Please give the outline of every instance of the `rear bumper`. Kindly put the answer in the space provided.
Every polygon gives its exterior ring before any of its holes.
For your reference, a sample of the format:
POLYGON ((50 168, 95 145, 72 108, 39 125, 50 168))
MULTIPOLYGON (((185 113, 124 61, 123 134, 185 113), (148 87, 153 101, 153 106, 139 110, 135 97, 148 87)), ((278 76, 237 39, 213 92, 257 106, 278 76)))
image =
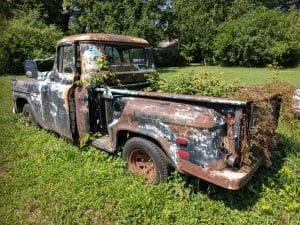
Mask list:
POLYGON ((224 188, 233 190, 237 190, 244 186, 251 178, 254 172, 258 169, 262 162, 262 158, 256 162, 249 168, 243 168, 236 170, 226 168, 220 171, 201 167, 191 163, 188 161, 180 159, 178 165, 179 170, 186 173, 209 182, 215 184, 224 188))

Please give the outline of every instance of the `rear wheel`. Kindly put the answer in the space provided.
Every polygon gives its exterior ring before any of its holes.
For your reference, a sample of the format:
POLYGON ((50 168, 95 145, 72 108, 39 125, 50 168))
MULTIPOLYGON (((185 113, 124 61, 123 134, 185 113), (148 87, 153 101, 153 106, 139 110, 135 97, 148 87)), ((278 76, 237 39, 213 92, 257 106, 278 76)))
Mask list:
POLYGON ((25 122, 26 126, 33 126, 38 127, 38 123, 37 123, 33 113, 32 110, 31 106, 27 103, 26 103, 23 108, 23 109, 22 113, 25 118, 25 122))
POLYGON ((127 161, 129 170, 134 173, 143 175, 145 180, 147 183, 156 184, 167 181, 168 173, 168 165, 165 159, 165 155, 159 147, 152 142, 146 139, 138 137, 134 137, 126 142, 122 155, 123 160, 127 161))

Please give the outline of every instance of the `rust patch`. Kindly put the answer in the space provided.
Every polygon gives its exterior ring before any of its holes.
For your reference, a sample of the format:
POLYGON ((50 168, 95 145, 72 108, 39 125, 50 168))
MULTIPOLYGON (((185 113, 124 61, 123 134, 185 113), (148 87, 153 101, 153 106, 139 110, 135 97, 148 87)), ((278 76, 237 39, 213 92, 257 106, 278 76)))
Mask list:
POLYGON ((69 113, 69 95, 70 89, 65 89, 64 93, 63 94, 64 96, 63 97, 65 105, 66 112, 69 113))
MULTIPOLYGON (((110 89, 111 93, 116 94, 120 94, 124 96, 131 96, 149 98, 153 99, 166 100, 174 101, 178 103, 182 102, 189 103, 206 103, 216 105, 220 106, 219 105, 219 104, 231 106, 246 106, 252 102, 253 101, 244 101, 236 99, 226 98, 217 97, 197 96, 188 95, 176 94, 165 93, 153 92, 133 91, 129 90, 114 89, 110 89)), ((96 91, 104 91, 104 88, 96 88, 96 91)))
POLYGON ((89 118, 88 104, 87 93, 87 89, 83 88, 76 88, 75 91, 75 98, 76 114, 76 118, 78 132, 79 138, 81 141, 87 133, 90 131, 89 118))
POLYGON ((192 127, 209 129, 217 126, 225 124, 225 120, 218 113, 213 110, 202 107, 196 107, 192 105, 183 104, 164 101, 160 101, 140 98, 136 98, 127 102, 124 112, 123 110, 123 115, 127 116, 131 116, 135 118, 160 122, 164 122, 168 124, 172 124, 181 125, 192 127))
POLYGON ((58 43, 68 42, 81 41, 94 41, 92 40, 107 42, 127 43, 137 44, 141 45, 145 45, 148 46, 149 44, 147 41, 141 38, 134 37, 130 36, 118 35, 113 34, 97 33, 84 33, 86 34, 81 34, 73 35, 66 37, 60 40, 58 43))
POLYGON ((181 134, 182 137, 188 137, 190 130, 191 132, 191 128, 189 129, 188 127, 181 125, 171 124, 169 127, 169 128, 172 133, 176 133, 181 134))
POLYGON ((213 160, 208 167, 208 169, 211 169, 220 171, 226 168, 226 162, 225 164, 224 160, 213 160))
POLYGON ((253 174, 258 168, 262 164, 262 159, 260 159, 254 163, 251 167, 247 169, 243 167, 237 170, 226 168, 220 171, 207 168, 203 168, 199 166, 193 164, 185 160, 179 159, 178 167, 181 172, 185 172, 189 174, 217 185, 225 188, 233 190, 237 190, 244 186, 251 178, 253 174))
POLYGON ((10 168, 7 162, 2 162, 4 163, 0 163, 0 187, 3 183, 4 185, 9 179, 9 173, 8 175, 10 168))

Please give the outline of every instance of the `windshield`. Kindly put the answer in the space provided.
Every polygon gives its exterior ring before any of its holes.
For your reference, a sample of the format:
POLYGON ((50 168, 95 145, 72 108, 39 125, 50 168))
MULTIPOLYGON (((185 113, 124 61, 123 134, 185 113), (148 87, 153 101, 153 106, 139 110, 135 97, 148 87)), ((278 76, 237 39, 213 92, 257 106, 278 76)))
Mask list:
POLYGON ((97 64, 98 57, 105 56, 108 62, 109 69, 116 72, 145 72, 155 69, 150 49, 143 47, 128 45, 101 44, 101 43, 82 43, 80 46, 81 61, 82 73, 84 74, 89 73, 93 73, 99 71, 97 64))

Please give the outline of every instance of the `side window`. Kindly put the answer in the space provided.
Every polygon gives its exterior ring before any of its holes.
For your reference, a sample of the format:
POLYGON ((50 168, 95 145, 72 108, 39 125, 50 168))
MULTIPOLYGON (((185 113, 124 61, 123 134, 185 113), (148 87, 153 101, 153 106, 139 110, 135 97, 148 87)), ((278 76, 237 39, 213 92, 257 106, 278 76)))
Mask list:
POLYGON ((121 62, 120 56, 119 53, 115 47, 109 46, 105 46, 105 51, 107 59, 110 63, 115 64, 120 64, 121 62))
POLYGON ((131 61, 133 63, 142 63, 146 62, 144 50, 141 48, 133 48, 135 49, 130 49, 131 61))
POLYGON ((59 72, 65 74, 73 74, 74 72, 73 54, 73 46, 69 45, 65 46, 61 46, 59 49, 58 69, 59 72))

